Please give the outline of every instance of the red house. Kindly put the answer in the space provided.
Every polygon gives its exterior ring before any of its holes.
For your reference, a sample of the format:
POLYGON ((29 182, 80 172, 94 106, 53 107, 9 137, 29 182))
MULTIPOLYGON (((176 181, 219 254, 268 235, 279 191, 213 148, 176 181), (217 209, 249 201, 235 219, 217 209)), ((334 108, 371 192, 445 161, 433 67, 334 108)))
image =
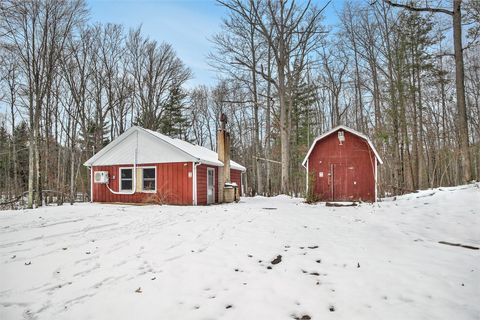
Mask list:
POLYGON ((367 136, 343 125, 336 127, 315 139, 308 152, 302 164, 307 169, 307 190, 309 186, 308 179, 313 179, 314 192, 320 201, 360 201, 375 202, 377 199, 377 165, 383 163, 378 153, 367 136))
MULTIPOLYGON (((220 161, 217 153, 201 146, 191 144, 183 140, 171 138, 156 132, 138 127, 131 127, 83 164, 90 168, 91 190, 91 198, 93 202, 150 203, 157 203, 183 205, 205 205, 214 203, 223 202, 223 187, 224 163, 220 161)), ((237 185, 241 195, 242 174, 247 169, 234 161, 229 161, 231 185, 237 185)))

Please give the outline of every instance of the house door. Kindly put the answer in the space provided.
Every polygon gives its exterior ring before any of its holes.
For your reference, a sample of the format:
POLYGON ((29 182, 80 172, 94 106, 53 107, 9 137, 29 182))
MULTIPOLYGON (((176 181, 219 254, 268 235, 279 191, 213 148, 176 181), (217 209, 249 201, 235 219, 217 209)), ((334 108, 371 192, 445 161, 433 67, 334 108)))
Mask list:
POLYGON ((215 203, 215 170, 212 168, 207 168, 207 204, 215 203))

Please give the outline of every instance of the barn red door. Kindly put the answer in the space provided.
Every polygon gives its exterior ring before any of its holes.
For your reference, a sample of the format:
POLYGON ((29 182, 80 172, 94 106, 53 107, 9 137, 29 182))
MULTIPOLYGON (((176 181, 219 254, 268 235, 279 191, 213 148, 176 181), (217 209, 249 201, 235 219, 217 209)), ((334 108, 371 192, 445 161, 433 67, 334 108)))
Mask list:
POLYGON ((332 163, 330 167, 331 169, 332 183, 331 187, 332 201, 342 201, 345 196, 345 183, 346 179, 345 172, 345 167, 343 164, 339 163, 332 163))
POLYGON ((358 192, 356 184, 356 171, 354 166, 350 164, 344 163, 331 163, 330 166, 330 197, 331 201, 352 201, 358 199, 358 192))
POLYGON ((347 180, 348 176, 347 171, 347 166, 343 163, 330 163, 330 197, 331 201, 340 201, 351 200, 348 194, 347 185, 347 180))

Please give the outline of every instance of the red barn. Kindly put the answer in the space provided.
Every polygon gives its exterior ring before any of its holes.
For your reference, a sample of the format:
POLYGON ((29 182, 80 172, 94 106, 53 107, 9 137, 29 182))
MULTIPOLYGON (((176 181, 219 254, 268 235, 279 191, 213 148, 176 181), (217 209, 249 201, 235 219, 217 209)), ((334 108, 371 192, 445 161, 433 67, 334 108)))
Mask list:
MULTIPOLYGON (((223 184, 222 179, 224 163, 220 161, 216 152, 200 146, 191 144, 183 140, 171 138, 157 132, 137 127, 131 127, 83 164, 90 168, 91 190, 91 198, 93 202, 150 203, 158 203, 184 205, 204 205, 222 202, 222 188, 223 184)), ((230 171, 231 183, 237 185, 241 195, 242 174, 246 169, 235 161, 230 161, 230 171)))
POLYGON ((378 153, 367 136, 352 129, 345 126, 338 126, 315 139, 308 152, 302 164, 307 169, 307 190, 309 186, 308 179, 314 179, 310 184, 313 186, 315 194, 320 201, 362 201, 375 202, 377 199, 377 165, 383 163, 378 153))

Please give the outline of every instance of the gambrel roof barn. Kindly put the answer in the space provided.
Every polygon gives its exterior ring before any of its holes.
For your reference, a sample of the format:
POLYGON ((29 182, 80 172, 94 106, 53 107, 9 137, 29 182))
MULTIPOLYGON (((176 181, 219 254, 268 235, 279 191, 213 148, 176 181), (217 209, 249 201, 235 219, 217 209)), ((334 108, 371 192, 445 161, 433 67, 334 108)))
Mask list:
POLYGON ((340 125, 317 137, 312 144, 302 164, 307 170, 307 186, 314 188, 313 192, 320 201, 366 201, 373 202, 377 200, 377 190, 378 164, 384 164, 373 144, 367 136, 346 126, 340 125))

